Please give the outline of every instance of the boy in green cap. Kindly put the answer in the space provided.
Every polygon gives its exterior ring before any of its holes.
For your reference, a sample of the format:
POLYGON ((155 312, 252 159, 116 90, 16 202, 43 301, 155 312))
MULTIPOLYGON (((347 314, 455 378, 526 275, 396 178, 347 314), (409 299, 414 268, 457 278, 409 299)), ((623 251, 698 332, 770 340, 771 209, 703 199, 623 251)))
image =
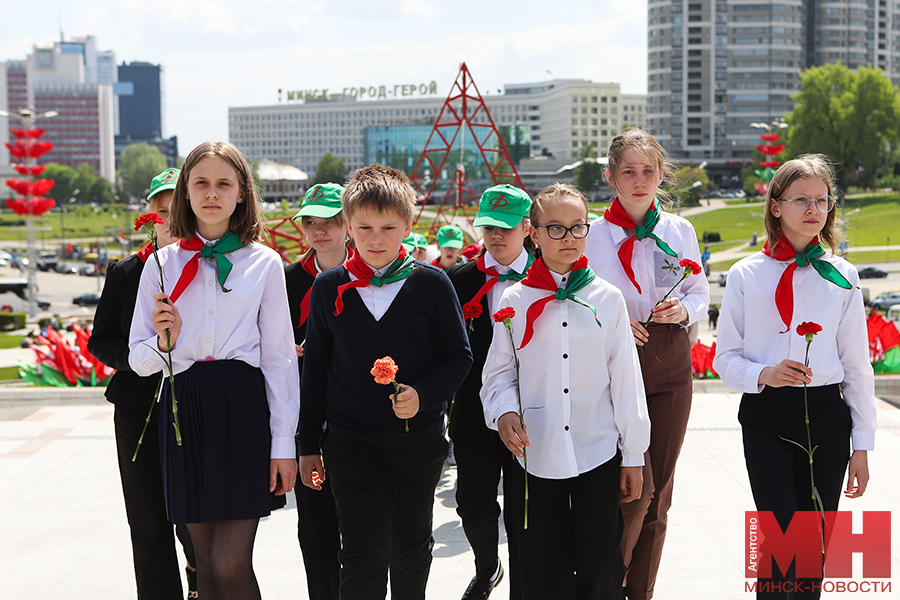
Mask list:
MULTIPOLYGON (((301 378, 303 369, 303 346, 306 336, 310 291, 318 274, 344 263, 348 256, 348 228, 342 212, 341 197, 343 186, 331 183, 313 185, 306 193, 300 209, 292 220, 299 223, 310 248, 299 260, 285 267, 285 280, 301 378)), ((298 485, 294 487, 298 519, 298 536, 304 563, 309 597, 319 600, 339 600, 340 565, 338 554, 341 547, 337 513, 329 479, 321 482, 321 491, 298 485)))
MULTIPOLYGON (((528 235, 531 229, 528 217, 531 200, 525 191, 510 185, 498 185, 487 189, 482 195, 474 225, 482 227, 484 244, 477 260, 451 267, 447 273, 463 306, 474 362, 469 374, 456 392, 450 414, 449 430, 457 463, 457 511, 462 521, 464 531, 475 555, 476 573, 463 596, 463 600, 486 599, 504 574, 498 555, 498 520, 501 510, 496 496, 502 470, 515 466, 513 457, 495 432, 486 426, 480 395, 483 368, 492 339, 492 314, 497 310, 502 293, 511 284, 522 279, 531 263, 533 245, 528 235)), ((521 599, 518 559, 510 552, 510 599, 521 599)), ((506 529, 510 538, 509 548, 516 548, 513 538, 518 528, 508 522, 506 529)))
POLYGON ((448 224, 440 228, 437 233, 437 243, 442 255, 431 263, 431 264, 445 270, 454 265, 465 260, 460 256, 460 252, 464 244, 464 234, 460 227, 452 224, 448 224))

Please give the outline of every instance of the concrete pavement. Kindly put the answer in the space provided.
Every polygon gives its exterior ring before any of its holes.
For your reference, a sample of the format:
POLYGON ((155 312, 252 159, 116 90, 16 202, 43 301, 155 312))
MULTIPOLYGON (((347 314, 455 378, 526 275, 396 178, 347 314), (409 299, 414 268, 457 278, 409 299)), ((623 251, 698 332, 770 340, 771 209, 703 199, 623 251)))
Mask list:
MULTIPOLYGON (((0 390, 0 589, 0 598, 16 600, 130 598, 135 596, 128 529, 122 500, 113 435, 112 409, 95 390, 84 390, 63 400, 43 392, 44 399, 23 400, 3 399, 27 397, 22 390, 0 390)), ((724 393, 721 384, 698 382, 689 427, 677 473, 674 503, 670 513, 668 538, 656 592, 660 600, 724 600, 753 598, 743 590, 743 517, 753 504, 743 463, 740 432, 736 417, 739 394, 724 393)), ((461 596, 473 572, 472 557, 455 511, 455 468, 447 466, 435 497, 435 557, 428 588, 429 599, 456 600, 461 596)), ((307 598, 301 557, 296 538, 296 511, 291 507, 276 512, 261 524, 255 550, 255 565, 265 599, 307 598)), ((900 448, 900 410, 879 401, 879 428, 875 452, 870 454, 871 485, 862 499, 841 502, 859 520, 863 510, 887 510, 900 515, 900 478, 896 477, 900 448)), ((900 587, 900 528, 894 524, 892 567, 900 587)), ((889 594, 842 594, 825 595, 832 598, 897 597, 889 594)), ((492 596, 496 599, 508 598, 508 582, 504 580, 492 596)), ((862 579, 858 560, 854 560, 856 579, 862 579)), ((506 538, 502 536, 501 555, 506 558, 506 538)))

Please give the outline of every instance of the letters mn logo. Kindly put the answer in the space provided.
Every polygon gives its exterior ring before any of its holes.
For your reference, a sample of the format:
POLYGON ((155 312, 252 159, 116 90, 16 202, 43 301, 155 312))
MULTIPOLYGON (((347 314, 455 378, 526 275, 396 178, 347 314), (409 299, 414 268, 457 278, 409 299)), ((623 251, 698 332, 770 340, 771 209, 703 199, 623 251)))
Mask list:
POLYGON ((891 511, 864 511, 862 533, 855 534, 852 530, 852 513, 848 511, 827 511, 823 522, 821 513, 813 511, 797 511, 785 532, 770 511, 746 511, 745 516, 745 577, 771 579, 773 558, 781 573, 786 573, 794 559, 797 578, 852 578, 852 553, 863 554, 863 578, 889 578, 891 574, 890 537, 891 511), (823 566, 822 547, 822 530, 824 525, 825 553, 823 566))

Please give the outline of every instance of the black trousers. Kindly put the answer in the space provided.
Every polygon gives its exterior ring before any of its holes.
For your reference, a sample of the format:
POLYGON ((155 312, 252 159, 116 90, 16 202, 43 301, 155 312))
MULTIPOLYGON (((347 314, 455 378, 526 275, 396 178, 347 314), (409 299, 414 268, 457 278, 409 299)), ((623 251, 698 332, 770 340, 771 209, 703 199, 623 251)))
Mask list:
POLYGON ((326 478, 320 491, 309 488, 301 484, 295 486, 294 491, 297 505, 298 523, 298 537, 304 562, 309 598, 311 600, 339 600, 340 565, 339 558, 341 543, 334 498, 332 493, 330 473, 326 472, 326 478))
POLYGON ((518 553, 521 569, 521 588, 524 600, 618 600, 625 573, 625 567, 620 546, 624 527, 619 505, 619 478, 621 457, 617 454, 612 460, 574 478, 557 480, 545 479, 529 474, 528 528, 524 530, 525 488, 525 472, 518 463, 505 476, 511 479, 509 496, 505 497, 505 507, 516 526, 517 544, 509 550, 518 553))
MULTIPOLYGON (((454 451, 457 464, 457 512, 461 519, 464 531, 475 557, 476 576, 482 580, 489 580, 496 570, 498 559, 499 529, 498 519, 502 510, 497 500, 497 492, 502 472, 507 473, 511 467, 519 468, 510 452, 496 434, 488 444, 480 446, 454 441, 454 451)), ((509 568, 510 600, 521 599, 520 568, 517 553, 512 551, 517 530, 510 518, 508 510, 503 513, 507 533, 510 561, 509 568)), ((509 477, 503 477, 505 503, 509 497, 509 477)))
MULTIPOLYGON (((804 387, 771 388, 766 386, 760 394, 743 394, 738 418, 742 426, 745 459, 755 504, 758 511, 772 511, 783 531, 787 530, 795 511, 817 511, 812 499, 809 460, 805 451, 785 439, 807 446, 804 404, 804 387)), ((808 388, 809 425, 812 447, 818 446, 813 455, 813 470, 816 487, 822 499, 825 512, 837 510, 850 453, 851 418, 849 408, 842 398, 838 384, 808 388)), ((795 578, 793 565, 783 576, 773 560, 773 580, 758 579, 760 585, 766 582, 791 582, 788 587, 811 590, 816 580, 795 578)), ((757 592, 757 599, 818 599, 821 593, 813 591, 757 592)))
MULTIPOLYGON (((123 489, 127 516, 131 534, 134 566, 138 597, 142 600, 180 600, 184 598, 172 527, 167 518, 161 471, 158 426, 159 403, 154 404, 153 412, 136 461, 132 460, 150 406, 144 401, 130 407, 116 406, 114 416, 115 433, 119 468, 123 489)), ((193 547, 186 527, 181 524, 175 526, 175 533, 181 543, 188 563, 196 567, 193 547)))
POLYGON ((327 473, 330 477, 342 536, 340 600, 370 600, 386 597, 388 570, 390 574, 392 600, 423 600, 432 559, 434 494, 449 447, 443 436, 429 443, 410 446, 383 446, 360 441, 352 437, 329 434, 323 439, 323 458, 327 473))

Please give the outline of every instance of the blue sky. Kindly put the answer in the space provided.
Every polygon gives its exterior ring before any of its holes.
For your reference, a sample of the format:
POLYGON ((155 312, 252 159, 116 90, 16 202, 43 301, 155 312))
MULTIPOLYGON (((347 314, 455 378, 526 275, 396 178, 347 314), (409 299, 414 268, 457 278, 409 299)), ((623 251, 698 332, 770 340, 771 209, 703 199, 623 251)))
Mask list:
POLYGON ((339 1, 319 0, 182 0, 32 0, 28 2, 3 2, 3 18, 0 22, 0 60, 24 58, 35 44, 46 47, 59 38, 60 22, 66 37, 95 35, 101 50, 115 50, 118 63, 140 60, 165 66, 167 135, 178 134, 181 155, 206 139, 227 139, 227 107, 265 104, 277 103, 277 89, 315 89, 404 84, 437 81, 440 96, 447 94, 462 61, 466 62, 479 89, 494 92, 504 84, 537 81, 557 77, 621 83, 624 93, 646 93, 646 1, 576 0, 502 2, 462 0, 441 3, 428 0, 339 1))

